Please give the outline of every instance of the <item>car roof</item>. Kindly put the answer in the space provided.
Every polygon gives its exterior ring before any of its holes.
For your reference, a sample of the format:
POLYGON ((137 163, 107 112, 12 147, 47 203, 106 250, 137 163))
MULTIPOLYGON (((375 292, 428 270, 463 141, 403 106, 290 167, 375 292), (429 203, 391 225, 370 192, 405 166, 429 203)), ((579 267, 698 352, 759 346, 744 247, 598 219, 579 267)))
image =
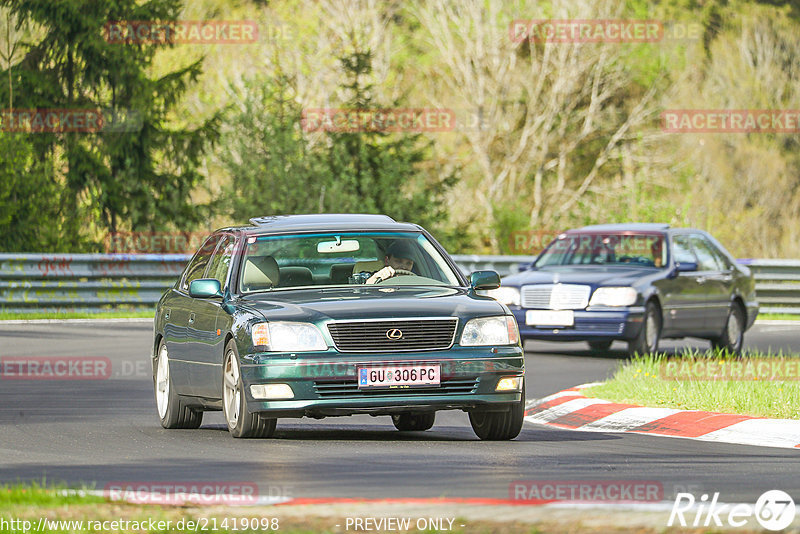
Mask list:
POLYGON ((235 230, 242 231, 247 234, 282 233, 296 231, 300 232, 317 231, 350 231, 357 230, 400 231, 420 231, 421 227, 415 224, 398 222, 386 215, 366 214, 306 214, 302 215, 274 215, 251 218, 248 225, 226 228, 222 230, 235 230))
POLYGON ((665 223, 616 223, 614 224, 606 224, 590 225, 575 229, 570 230, 566 233, 574 232, 589 231, 643 231, 647 232, 660 231, 665 231, 670 229, 670 225, 665 223))

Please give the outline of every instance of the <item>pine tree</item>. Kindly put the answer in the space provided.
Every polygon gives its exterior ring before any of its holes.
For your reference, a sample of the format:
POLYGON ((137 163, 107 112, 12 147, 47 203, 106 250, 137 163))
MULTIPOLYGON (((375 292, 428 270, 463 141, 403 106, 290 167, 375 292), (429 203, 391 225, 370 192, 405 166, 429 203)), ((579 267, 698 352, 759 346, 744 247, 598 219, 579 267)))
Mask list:
MULTIPOLYGON (((63 220, 51 222, 63 227, 65 243, 74 248, 75 235, 81 234, 87 247, 86 229, 93 227, 107 231, 163 229, 168 222, 182 228, 200 221, 203 215, 190 205, 190 193, 201 181, 198 165, 203 152, 217 138, 220 118, 217 114, 193 127, 173 129, 169 126, 168 115, 201 72, 202 59, 159 77, 149 75, 157 51, 174 44, 161 42, 118 43, 106 38, 104 31, 107 23, 115 21, 175 21, 181 8, 180 0, 153 0, 143 3, 132 0, 53 1, 49 0, 0 0, 0 5, 12 13, 20 25, 29 24, 41 29, 43 38, 27 44, 24 58, 10 69, 14 109, 57 109, 98 110, 104 123, 98 131, 27 134, 35 159, 50 162, 55 171, 51 179, 59 189, 63 220)), ((8 102, 9 88, 0 83, 0 101, 8 102)), ((17 226, 16 231, 25 233, 25 229, 17 226)))

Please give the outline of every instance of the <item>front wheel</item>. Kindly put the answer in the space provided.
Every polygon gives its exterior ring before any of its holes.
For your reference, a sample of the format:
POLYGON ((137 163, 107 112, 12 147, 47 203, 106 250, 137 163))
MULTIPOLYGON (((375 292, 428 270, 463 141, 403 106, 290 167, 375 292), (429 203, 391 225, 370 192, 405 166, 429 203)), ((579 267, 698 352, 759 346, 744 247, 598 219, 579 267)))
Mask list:
POLYGON ((643 324, 640 333, 635 339, 628 342, 628 346, 630 354, 638 354, 642 355, 655 353, 658 349, 662 326, 662 317, 658 306, 654 301, 650 301, 646 304, 643 324))
POLYGON ((405 413, 392 415, 392 421, 397 430, 402 431, 424 431, 430 429, 434 425, 435 417, 435 412, 431 412, 429 413, 405 413))
POLYGON ((734 354, 739 354, 743 346, 744 324, 745 320, 744 316, 744 312, 739 304, 734 303, 729 312, 725 327, 720 337, 711 340, 712 346, 717 349, 724 350, 734 354))
POLYGON ((525 387, 523 383, 520 401, 510 406, 506 411, 498 412, 486 412, 478 411, 469 413, 470 422, 474 432, 482 440, 490 440, 494 441, 505 440, 511 440, 518 436, 521 431, 524 422, 525 400, 525 387))
POLYGON ((162 427, 168 429, 195 429, 200 427, 204 412, 184 405, 175 390, 170 372, 170 363, 168 349, 163 339, 159 344, 158 354, 155 364, 154 385, 157 410, 162 427))
POLYGON ((275 430, 277 421, 275 418, 266 418, 257 413, 250 413, 247 409, 247 401, 244 390, 236 348, 234 343, 231 339, 226 346, 223 367, 223 378, 222 391, 224 416, 232 436, 238 438, 267 438, 272 436, 275 430))

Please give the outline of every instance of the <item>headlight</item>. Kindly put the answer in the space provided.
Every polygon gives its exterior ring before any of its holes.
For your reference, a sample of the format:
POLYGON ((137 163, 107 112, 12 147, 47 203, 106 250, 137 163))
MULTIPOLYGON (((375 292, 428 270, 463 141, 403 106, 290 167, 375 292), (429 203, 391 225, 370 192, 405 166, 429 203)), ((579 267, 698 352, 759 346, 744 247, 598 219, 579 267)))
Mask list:
POLYGON ((596 289, 590 301, 589 305, 608 306, 618 307, 619 306, 629 306, 634 304, 637 299, 637 291, 631 287, 601 287, 596 289))
POLYGON ((297 322, 270 322, 253 325, 251 332, 253 345, 267 351, 282 352, 323 351, 328 349, 327 344, 318 328, 314 324, 297 322))
POLYGON ((502 287, 492 290, 486 290, 484 294, 494 299, 503 304, 518 306, 520 305, 520 292, 519 288, 511 287, 502 287))
POLYGON ((516 322, 513 316, 500 316, 494 317, 478 318, 470 320, 466 323, 460 341, 460 345, 465 346, 513 345, 519 343, 519 335, 516 322))

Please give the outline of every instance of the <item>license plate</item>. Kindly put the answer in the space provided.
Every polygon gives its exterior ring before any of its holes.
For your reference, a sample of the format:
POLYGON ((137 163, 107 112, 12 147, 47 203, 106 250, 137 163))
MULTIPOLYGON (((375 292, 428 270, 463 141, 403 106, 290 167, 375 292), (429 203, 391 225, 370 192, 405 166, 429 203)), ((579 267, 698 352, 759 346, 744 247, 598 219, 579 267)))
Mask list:
POLYGON ((429 365, 360 367, 358 371, 358 380, 359 388, 385 388, 427 386, 440 386, 440 364, 431 364, 429 365))
POLYGON ((526 310, 526 324, 532 326, 574 326, 574 312, 571 310, 526 310))

